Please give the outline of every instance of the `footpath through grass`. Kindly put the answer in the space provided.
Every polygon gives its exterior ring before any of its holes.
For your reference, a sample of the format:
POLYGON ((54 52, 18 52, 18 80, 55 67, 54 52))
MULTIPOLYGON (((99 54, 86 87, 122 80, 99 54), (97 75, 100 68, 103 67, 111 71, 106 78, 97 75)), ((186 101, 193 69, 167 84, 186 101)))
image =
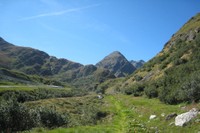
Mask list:
MULTIPOLYGON (((181 110, 181 106, 185 106, 184 104, 180 105, 167 105, 162 103, 156 99, 149 99, 142 97, 136 97, 119 94, 113 95, 108 95, 103 98, 104 104, 100 108, 104 111, 108 112, 109 115, 96 125, 86 126, 82 126, 70 128, 59 128, 51 130, 41 129, 35 129, 30 132, 33 133, 40 133, 38 132, 45 133, 153 133, 157 132, 168 133, 196 133, 200 130, 199 123, 193 121, 185 127, 176 127, 173 122, 174 122, 174 118, 168 121, 165 120, 166 116, 174 112, 178 114, 185 112, 194 106, 186 106, 185 110, 181 110), (150 115, 156 115, 156 118, 152 120, 149 120, 150 115)), ((200 108, 199 103, 194 107, 200 108)), ((199 115, 197 119, 200 119, 199 115)))

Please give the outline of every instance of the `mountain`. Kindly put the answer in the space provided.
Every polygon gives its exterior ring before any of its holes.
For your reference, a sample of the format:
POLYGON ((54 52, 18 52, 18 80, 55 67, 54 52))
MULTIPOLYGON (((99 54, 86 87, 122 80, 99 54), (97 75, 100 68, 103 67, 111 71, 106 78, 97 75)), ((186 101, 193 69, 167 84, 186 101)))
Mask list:
POLYGON ((53 56, 50 56, 46 53, 42 51, 35 49, 26 47, 16 46, 8 42, 7 42, 2 38, 0 38, 0 66, 2 75, 1 74, 0 81, 18 82, 17 81, 20 83, 33 83, 40 82, 40 80, 29 80, 32 79, 31 76, 38 76, 42 78, 41 83, 46 83, 46 79, 54 81, 60 81, 58 82, 68 83, 76 87, 87 88, 92 88, 96 86, 96 84, 100 83, 107 79, 108 78, 115 78, 115 76, 111 74, 108 70, 100 68, 95 67, 97 66, 91 65, 87 65, 85 66, 79 63, 73 62, 66 59, 59 59, 53 56), (21 77, 27 77, 22 79, 21 78, 21 77), (19 75, 24 75, 22 76, 19 75))
POLYGON ((107 56, 102 60, 95 65, 99 68, 109 69, 107 70, 111 71, 116 77, 123 77, 127 75, 132 74, 136 69, 120 52, 116 51, 112 53, 107 56))
POLYGON ((146 61, 141 60, 137 61, 131 60, 132 61, 128 61, 137 69, 143 66, 145 62, 146 61))
POLYGON ((46 53, 42 51, 36 49, 25 47, 16 46, 7 42, 2 39, 0 41, 0 56, 1 58, 0 63, 0 67, 4 67, 10 69, 14 69, 23 72, 27 74, 34 74, 43 76, 47 76, 51 75, 58 74, 61 72, 73 69, 76 69, 84 65, 77 63, 64 59, 58 59, 55 57, 50 56, 46 53))
POLYGON ((166 103, 173 104, 188 101, 192 102, 200 100, 200 66, 200 14, 193 17, 175 34, 171 38, 164 46, 161 52, 156 55, 156 56, 146 63, 139 69, 133 74, 130 77, 130 78, 121 84, 122 90, 128 93, 128 94, 133 93, 141 94, 145 93, 149 97, 158 97, 162 101, 166 103))

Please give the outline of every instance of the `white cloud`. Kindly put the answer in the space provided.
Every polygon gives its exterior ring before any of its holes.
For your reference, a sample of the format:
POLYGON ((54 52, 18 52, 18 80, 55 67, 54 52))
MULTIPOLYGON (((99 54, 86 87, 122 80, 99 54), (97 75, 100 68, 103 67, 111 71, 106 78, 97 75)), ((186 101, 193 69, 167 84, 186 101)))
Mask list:
POLYGON ((93 4, 95 5, 91 5, 77 8, 73 8, 60 11, 47 13, 40 14, 33 16, 26 17, 22 18, 21 18, 17 21, 22 21, 35 19, 44 17, 57 16, 63 15, 69 13, 76 12, 86 9, 96 7, 101 5, 99 4, 93 4))

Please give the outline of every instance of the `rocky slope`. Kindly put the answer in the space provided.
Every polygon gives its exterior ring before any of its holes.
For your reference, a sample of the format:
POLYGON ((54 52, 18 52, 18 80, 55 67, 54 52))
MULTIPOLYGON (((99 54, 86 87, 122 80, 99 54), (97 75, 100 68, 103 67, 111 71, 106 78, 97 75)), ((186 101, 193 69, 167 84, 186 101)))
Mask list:
POLYGON ((116 51, 112 53, 107 56, 102 60, 95 65, 99 68, 103 68, 107 69, 111 72, 117 77, 123 77, 127 75, 132 74, 136 69, 120 52, 116 51))

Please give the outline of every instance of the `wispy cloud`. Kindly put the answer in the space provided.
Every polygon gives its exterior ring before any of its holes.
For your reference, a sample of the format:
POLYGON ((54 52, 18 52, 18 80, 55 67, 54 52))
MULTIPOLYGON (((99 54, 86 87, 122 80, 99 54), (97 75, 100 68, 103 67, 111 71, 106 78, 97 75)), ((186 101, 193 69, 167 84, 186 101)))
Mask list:
POLYGON ((22 18, 21 18, 17 21, 22 21, 36 19, 44 17, 57 16, 63 15, 69 13, 80 11, 86 9, 96 7, 102 5, 100 4, 93 4, 95 5, 91 5, 77 8, 73 8, 60 11, 47 13, 40 14, 33 16, 26 17, 22 18))

